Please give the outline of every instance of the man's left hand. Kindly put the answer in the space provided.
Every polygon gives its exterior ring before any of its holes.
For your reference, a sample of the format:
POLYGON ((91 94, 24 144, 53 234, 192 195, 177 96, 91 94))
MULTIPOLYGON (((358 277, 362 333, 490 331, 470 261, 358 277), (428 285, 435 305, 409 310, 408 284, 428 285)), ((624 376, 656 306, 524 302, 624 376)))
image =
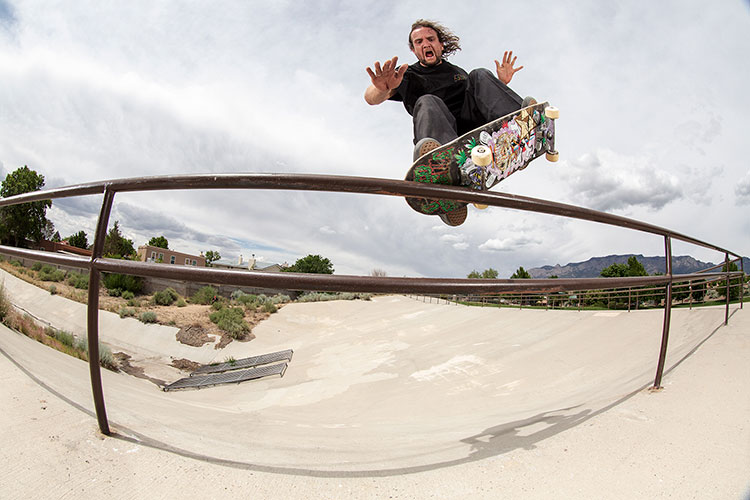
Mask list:
POLYGON ((506 51, 503 57, 502 64, 497 60, 495 60, 497 77, 502 82, 507 85, 512 79, 515 73, 523 68, 523 66, 519 66, 518 68, 514 68, 517 57, 513 57, 512 51, 506 51))

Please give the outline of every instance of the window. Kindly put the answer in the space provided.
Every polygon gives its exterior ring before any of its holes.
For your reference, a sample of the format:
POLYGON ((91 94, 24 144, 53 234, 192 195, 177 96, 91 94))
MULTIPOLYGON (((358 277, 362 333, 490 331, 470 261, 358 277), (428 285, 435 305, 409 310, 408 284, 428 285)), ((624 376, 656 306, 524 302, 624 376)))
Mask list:
POLYGON ((164 254, 160 252, 158 255, 158 259, 159 261, 163 261, 164 258, 164 254))
POLYGON ((175 264, 176 258, 173 254, 170 258, 170 264, 175 264))
POLYGON ((192 260, 192 266, 197 266, 197 262, 196 260, 192 260))
POLYGON ((186 258, 185 261, 185 265, 190 265, 190 259, 186 258))
POLYGON ((156 259, 156 252, 154 251, 152 251, 150 259, 151 261, 155 261, 156 259))

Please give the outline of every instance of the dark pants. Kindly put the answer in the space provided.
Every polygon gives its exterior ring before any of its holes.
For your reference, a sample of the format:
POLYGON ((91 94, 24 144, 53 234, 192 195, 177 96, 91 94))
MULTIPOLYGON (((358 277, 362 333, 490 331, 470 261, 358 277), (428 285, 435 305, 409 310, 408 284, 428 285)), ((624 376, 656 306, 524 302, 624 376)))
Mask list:
POLYGON ((479 127, 493 120, 513 112, 521 108, 522 98, 506 85, 499 80, 488 69, 475 69, 469 75, 464 103, 460 115, 457 117, 452 114, 441 99, 433 95, 424 95, 417 100, 413 112, 414 134, 414 144, 424 137, 430 137, 444 144, 467 132, 479 127))

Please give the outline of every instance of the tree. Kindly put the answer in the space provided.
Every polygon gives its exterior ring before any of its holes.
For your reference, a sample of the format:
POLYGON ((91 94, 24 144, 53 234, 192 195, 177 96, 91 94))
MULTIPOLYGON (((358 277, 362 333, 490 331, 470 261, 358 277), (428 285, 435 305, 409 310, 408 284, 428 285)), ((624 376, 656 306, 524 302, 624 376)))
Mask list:
MULTIPOLYGON (((742 277, 738 277, 730 278, 729 283, 730 289, 729 294, 729 298, 731 301, 738 300, 742 291, 741 289, 743 281, 742 277)), ((721 294, 726 294, 727 280, 723 280, 718 282, 717 281, 716 289, 721 294)), ((735 272, 739 270, 737 266, 734 262, 730 262, 728 268, 729 272, 735 272)), ((727 264, 725 263, 722 267, 722 272, 727 272, 727 264)))
POLYGON ((70 245, 79 248, 83 249, 87 249, 89 244, 87 240, 87 234, 82 230, 70 236, 67 240, 70 245))
POLYGON ((648 274, 644 267, 634 255, 628 258, 627 264, 623 264, 615 263, 603 269, 600 273, 601 277, 621 277, 644 276, 648 276, 648 274))
POLYGON ((492 268, 484 270, 481 274, 474 270, 466 277, 473 279, 497 279, 498 275, 499 275, 498 271, 492 268))
POLYGON ((149 240, 148 244, 149 246, 153 246, 165 249, 168 249, 168 240, 163 235, 158 237, 153 237, 149 240))
POLYGON ((529 279, 532 277, 531 276, 522 266, 518 268, 518 270, 509 278, 514 279, 529 279))
MULTIPOLYGON (((46 217, 46 209, 52 206, 50 199, 4 207, 0 208, 0 239, 3 243, 15 246, 23 246, 28 238, 34 241, 41 240, 45 232, 49 230, 50 224, 46 217)), ((0 195, 4 198, 29 192, 41 190, 45 183, 44 176, 38 174, 34 171, 24 166, 7 175, 0 188, 0 195)))
POLYGON ((133 245, 133 241, 125 238, 122 234, 119 227, 119 221, 115 221, 114 225, 105 238, 103 252, 104 255, 116 258, 126 258, 136 253, 133 245))
POLYGON ((319 255, 309 255, 296 261, 295 264, 283 270, 287 272, 309 273, 322 274, 333 274, 334 270, 333 265, 330 260, 319 255))
POLYGON ((207 250, 204 254, 206 260, 206 264, 210 267, 212 263, 222 258, 219 252, 220 251, 207 250))
POLYGON ((370 276, 375 277, 387 277, 387 272, 384 270, 378 268, 371 270, 370 276))

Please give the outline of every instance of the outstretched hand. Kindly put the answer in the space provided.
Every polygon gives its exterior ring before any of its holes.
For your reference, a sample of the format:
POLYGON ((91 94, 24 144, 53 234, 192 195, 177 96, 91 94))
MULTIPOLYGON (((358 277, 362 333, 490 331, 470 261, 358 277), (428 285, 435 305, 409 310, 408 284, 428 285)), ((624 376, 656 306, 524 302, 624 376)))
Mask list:
POLYGON ((381 69, 380 62, 375 62, 374 67, 374 71, 369 66, 366 70, 370 77, 373 86, 381 92, 389 92, 399 86, 408 67, 407 63, 397 68, 398 57, 397 56, 385 62, 381 69))
POLYGON ((513 57, 512 51, 506 51, 503 57, 502 64, 497 60, 495 60, 497 77, 502 82, 507 85, 512 79, 515 73, 523 68, 523 66, 519 66, 518 68, 514 68, 517 57, 513 57))

